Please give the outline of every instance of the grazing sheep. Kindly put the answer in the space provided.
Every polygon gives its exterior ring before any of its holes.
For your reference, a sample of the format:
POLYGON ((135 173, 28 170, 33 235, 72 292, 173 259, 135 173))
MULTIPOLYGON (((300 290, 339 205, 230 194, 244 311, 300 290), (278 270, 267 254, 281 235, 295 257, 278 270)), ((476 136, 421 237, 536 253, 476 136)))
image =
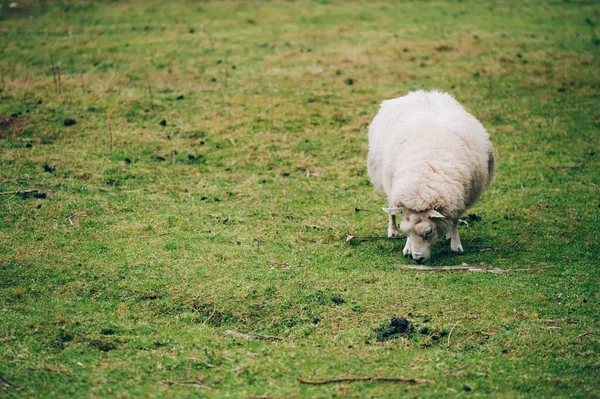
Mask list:
POLYGON ((435 91, 414 91, 403 97, 384 101, 378 113, 369 127, 368 173, 372 182, 377 189, 386 195, 389 208, 382 208, 389 216, 388 238, 400 235, 396 226, 396 215, 403 215, 400 228, 408 237, 402 254, 422 263, 430 259, 431 249, 442 234, 451 239, 451 249, 455 252, 463 252, 458 230, 459 218, 464 211, 475 203, 481 196, 493 177, 495 166, 493 147, 483 126, 471 115, 449 94, 435 91))

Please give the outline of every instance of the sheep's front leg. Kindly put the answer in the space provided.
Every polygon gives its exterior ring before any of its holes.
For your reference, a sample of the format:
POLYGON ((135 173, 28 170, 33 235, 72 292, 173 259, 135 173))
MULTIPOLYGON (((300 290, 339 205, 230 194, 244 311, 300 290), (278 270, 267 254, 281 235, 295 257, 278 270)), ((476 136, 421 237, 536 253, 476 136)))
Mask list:
POLYGON ((458 228, 458 220, 455 220, 452 226, 452 229, 450 233, 451 244, 451 249, 453 252, 462 253, 464 252, 462 245, 459 235, 458 228))
POLYGON ((403 254, 405 257, 409 257, 412 255, 410 243, 410 239, 408 236, 407 239, 406 244, 403 250, 403 254))
POLYGON ((397 228, 396 223, 396 215, 389 214, 388 239, 389 238, 399 237, 400 234, 397 228))

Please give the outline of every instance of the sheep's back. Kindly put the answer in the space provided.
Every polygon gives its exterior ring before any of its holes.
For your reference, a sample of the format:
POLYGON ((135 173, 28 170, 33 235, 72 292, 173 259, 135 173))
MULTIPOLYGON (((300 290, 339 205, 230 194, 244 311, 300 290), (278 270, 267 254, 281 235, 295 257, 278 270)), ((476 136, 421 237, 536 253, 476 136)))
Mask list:
POLYGON ((490 158, 493 163, 493 150, 486 131, 481 124, 448 94, 436 92, 427 93, 419 91, 397 99, 385 101, 369 128, 369 149, 368 166, 369 174, 375 186, 387 196, 391 206, 401 205, 414 210, 443 209, 449 214, 461 213, 481 196, 489 181, 494 168, 490 166, 490 158))

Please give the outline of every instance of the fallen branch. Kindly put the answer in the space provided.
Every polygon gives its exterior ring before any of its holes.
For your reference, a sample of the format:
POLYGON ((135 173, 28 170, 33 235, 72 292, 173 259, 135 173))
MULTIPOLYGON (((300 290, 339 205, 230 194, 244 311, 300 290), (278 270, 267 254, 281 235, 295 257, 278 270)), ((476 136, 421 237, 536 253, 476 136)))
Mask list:
POLYGON ((432 383, 434 381, 423 379, 410 378, 400 377, 383 377, 372 376, 368 377, 344 377, 333 379, 324 380, 318 381, 313 381, 305 380, 300 378, 296 379, 302 384, 315 385, 322 385, 332 383, 346 382, 359 381, 377 381, 400 382, 418 384, 432 383))
POLYGON ((201 384, 200 381, 172 381, 166 380, 164 381, 160 381, 160 384, 167 385, 172 386, 170 385, 182 386, 186 386, 193 387, 201 389, 209 389, 211 388, 201 384))
POLYGON ((282 340, 282 338, 277 337, 273 336, 254 334, 246 334, 231 330, 224 331, 228 334, 236 336, 247 339, 268 340, 282 340))
POLYGON ((520 240, 516 240, 516 241, 509 245, 504 247, 483 246, 479 245, 474 245, 468 244, 467 247, 470 247, 481 248, 478 252, 495 251, 493 252, 510 249, 515 246, 519 241, 520 240))
POLYGON ((408 269, 430 271, 438 271, 461 270, 466 270, 472 272, 489 272, 495 274, 502 274, 511 272, 524 271, 530 271, 541 270, 536 268, 520 269, 511 269, 489 268, 481 266, 472 266, 465 263, 455 266, 436 266, 414 265, 395 265, 395 267, 403 269, 408 269))
POLYGON ((10 388, 18 390, 24 388, 13 383, 1 376, 0 377, 0 386, 2 386, 6 388, 10 388))
POLYGON ((19 195, 35 193, 39 192, 38 191, 38 189, 27 189, 29 190, 15 191, 0 192, 0 195, 8 195, 12 194, 19 195))
POLYGON ((574 324, 578 323, 578 321, 572 320, 565 320, 547 319, 538 319, 541 321, 548 324, 560 324, 565 323, 574 324))

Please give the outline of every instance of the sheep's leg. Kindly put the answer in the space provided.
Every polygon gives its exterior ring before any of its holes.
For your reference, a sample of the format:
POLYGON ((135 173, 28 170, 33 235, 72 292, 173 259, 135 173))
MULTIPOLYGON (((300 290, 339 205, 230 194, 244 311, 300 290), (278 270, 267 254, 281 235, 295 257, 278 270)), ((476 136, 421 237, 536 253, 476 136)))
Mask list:
POLYGON ((407 239, 406 244, 403 250, 403 255, 406 257, 410 257, 412 254, 410 247, 410 239, 408 236, 407 239))
POLYGON ((396 215, 389 214, 389 219, 388 234, 388 238, 391 238, 398 237, 400 234, 397 228, 396 223, 396 215))
POLYGON ((458 228, 458 220, 457 220, 453 223, 452 227, 452 231, 450 233, 451 244, 451 249, 453 252, 462 253, 464 252, 462 245, 459 235, 458 228))

